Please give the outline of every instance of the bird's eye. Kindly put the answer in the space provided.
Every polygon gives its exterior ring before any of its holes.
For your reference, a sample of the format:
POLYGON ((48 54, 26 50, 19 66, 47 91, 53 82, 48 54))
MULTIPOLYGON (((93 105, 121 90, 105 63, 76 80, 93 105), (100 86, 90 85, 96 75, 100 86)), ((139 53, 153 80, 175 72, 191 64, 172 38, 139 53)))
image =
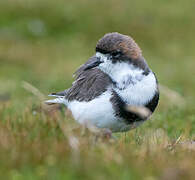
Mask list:
POLYGON ((114 53, 113 51, 111 55, 115 58, 117 58, 122 54, 121 51, 114 51, 114 53))

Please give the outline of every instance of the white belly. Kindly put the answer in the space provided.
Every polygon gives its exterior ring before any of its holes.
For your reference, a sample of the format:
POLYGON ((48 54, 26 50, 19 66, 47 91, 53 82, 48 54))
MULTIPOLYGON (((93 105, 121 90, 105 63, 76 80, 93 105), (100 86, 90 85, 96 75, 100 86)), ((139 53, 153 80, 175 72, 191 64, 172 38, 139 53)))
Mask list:
POLYGON ((88 123, 93 125, 99 128, 107 128, 115 132, 123 131, 127 131, 138 126, 141 122, 137 124, 136 122, 132 124, 128 125, 125 122, 125 121, 119 118, 115 117, 115 115, 114 110, 110 101, 111 96, 112 96, 110 91, 107 91, 97 98, 89 102, 85 102, 73 101, 69 102, 68 107, 71 111, 73 116, 76 121, 83 125, 88 123))
POLYGON ((83 124, 87 123, 91 123, 98 127, 102 128, 109 127, 116 122, 116 119, 114 115, 114 110, 113 110, 111 102, 110 103, 111 93, 108 91, 107 91, 97 98, 89 102, 87 102, 71 101, 68 106, 68 107, 71 111, 73 115, 73 116, 79 123, 83 124))

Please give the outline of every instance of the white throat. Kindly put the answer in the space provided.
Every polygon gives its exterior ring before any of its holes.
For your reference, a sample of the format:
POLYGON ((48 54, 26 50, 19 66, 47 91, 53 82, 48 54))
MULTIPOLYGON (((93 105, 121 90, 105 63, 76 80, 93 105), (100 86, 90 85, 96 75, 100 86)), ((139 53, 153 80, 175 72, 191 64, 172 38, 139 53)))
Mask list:
POLYGON ((126 103, 133 105, 144 105, 148 103, 153 97, 155 94, 157 89, 157 85, 155 76, 154 76, 153 72, 149 72, 147 76, 143 74, 143 70, 138 68, 133 65, 126 62, 118 62, 114 63, 113 64, 111 60, 109 60, 109 56, 98 52, 96 56, 100 58, 103 63, 99 65, 99 68, 104 72, 110 76, 112 80, 116 83, 116 86, 112 88, 117 92, 126 103))

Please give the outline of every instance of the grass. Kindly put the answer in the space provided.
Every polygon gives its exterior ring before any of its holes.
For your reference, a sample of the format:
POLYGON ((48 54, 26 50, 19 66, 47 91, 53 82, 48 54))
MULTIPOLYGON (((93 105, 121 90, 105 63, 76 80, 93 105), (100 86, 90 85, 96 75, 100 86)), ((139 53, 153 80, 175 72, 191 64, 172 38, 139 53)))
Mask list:
POLYGON ((195 139, 195 95, 194 60, 195 54, 194 50, 195 40, 194 34, 195 28, 194 21, 194 4, 192 0, 185 2, 181 0, 165 1, 161 0, 144 2, 138 1, 131 2, 126 0, 120 1, 113 0, 103 1, 91 0, 69 2, 60 0, 56 1, 36 0, 0 1, 0 175, 1 179, 120 179, 144 179, 148 180, 159 179, 194 179, 195 150, 194 143, 190 143, 195 139), (94 48, 97 41, 104 33, 116 31, 126 34, 132 35, 143 51, 144 56, 153 70, 157 75, 160 83, 169 89, 162 89, 161 93, 160 104, 151 119, 138 128, 127 133, 115 134, 116 140, 108 140, 95 133, 84 130, 76 124, 63 108, 59 110, 57 106, 50 110, 41 105, 42 99, 23 88, 23 82, 26 81, 35 87, 42 93, 46 95, 54 91, 60 91, 70 86, 72 81, 72 73, 94 53, 94 48))

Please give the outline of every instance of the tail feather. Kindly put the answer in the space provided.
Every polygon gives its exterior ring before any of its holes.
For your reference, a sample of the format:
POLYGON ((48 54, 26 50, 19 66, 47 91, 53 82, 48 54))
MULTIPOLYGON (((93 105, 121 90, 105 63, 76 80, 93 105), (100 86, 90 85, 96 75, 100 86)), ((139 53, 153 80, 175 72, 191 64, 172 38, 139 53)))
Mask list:
POLYGON ((63 91, 55 93, 51 93, 50 96, 65 96, 65 95, 67 91, 66 89, 65 91, 63 91))
POLYGON ((55 97, 64 98, 64 96, 60 96, 52 93, 52 94, 47 95, 50 97, 55 97))
POLYGON ((57 98, 45 101, 45 103, 49 105, 56 104, 65 104, 66 106, 67 102, 67 99, 66 101, 65 96, 66 90, 61 92, 55 93, 53 93, 47 96, 51 97, 55 97, 57 98))
POLYGON ((45 101, 45 103, 49 105, 56 104, 66 104, 66 99, 65 99, 61 97, 57 97, 57 98, 45 101))

